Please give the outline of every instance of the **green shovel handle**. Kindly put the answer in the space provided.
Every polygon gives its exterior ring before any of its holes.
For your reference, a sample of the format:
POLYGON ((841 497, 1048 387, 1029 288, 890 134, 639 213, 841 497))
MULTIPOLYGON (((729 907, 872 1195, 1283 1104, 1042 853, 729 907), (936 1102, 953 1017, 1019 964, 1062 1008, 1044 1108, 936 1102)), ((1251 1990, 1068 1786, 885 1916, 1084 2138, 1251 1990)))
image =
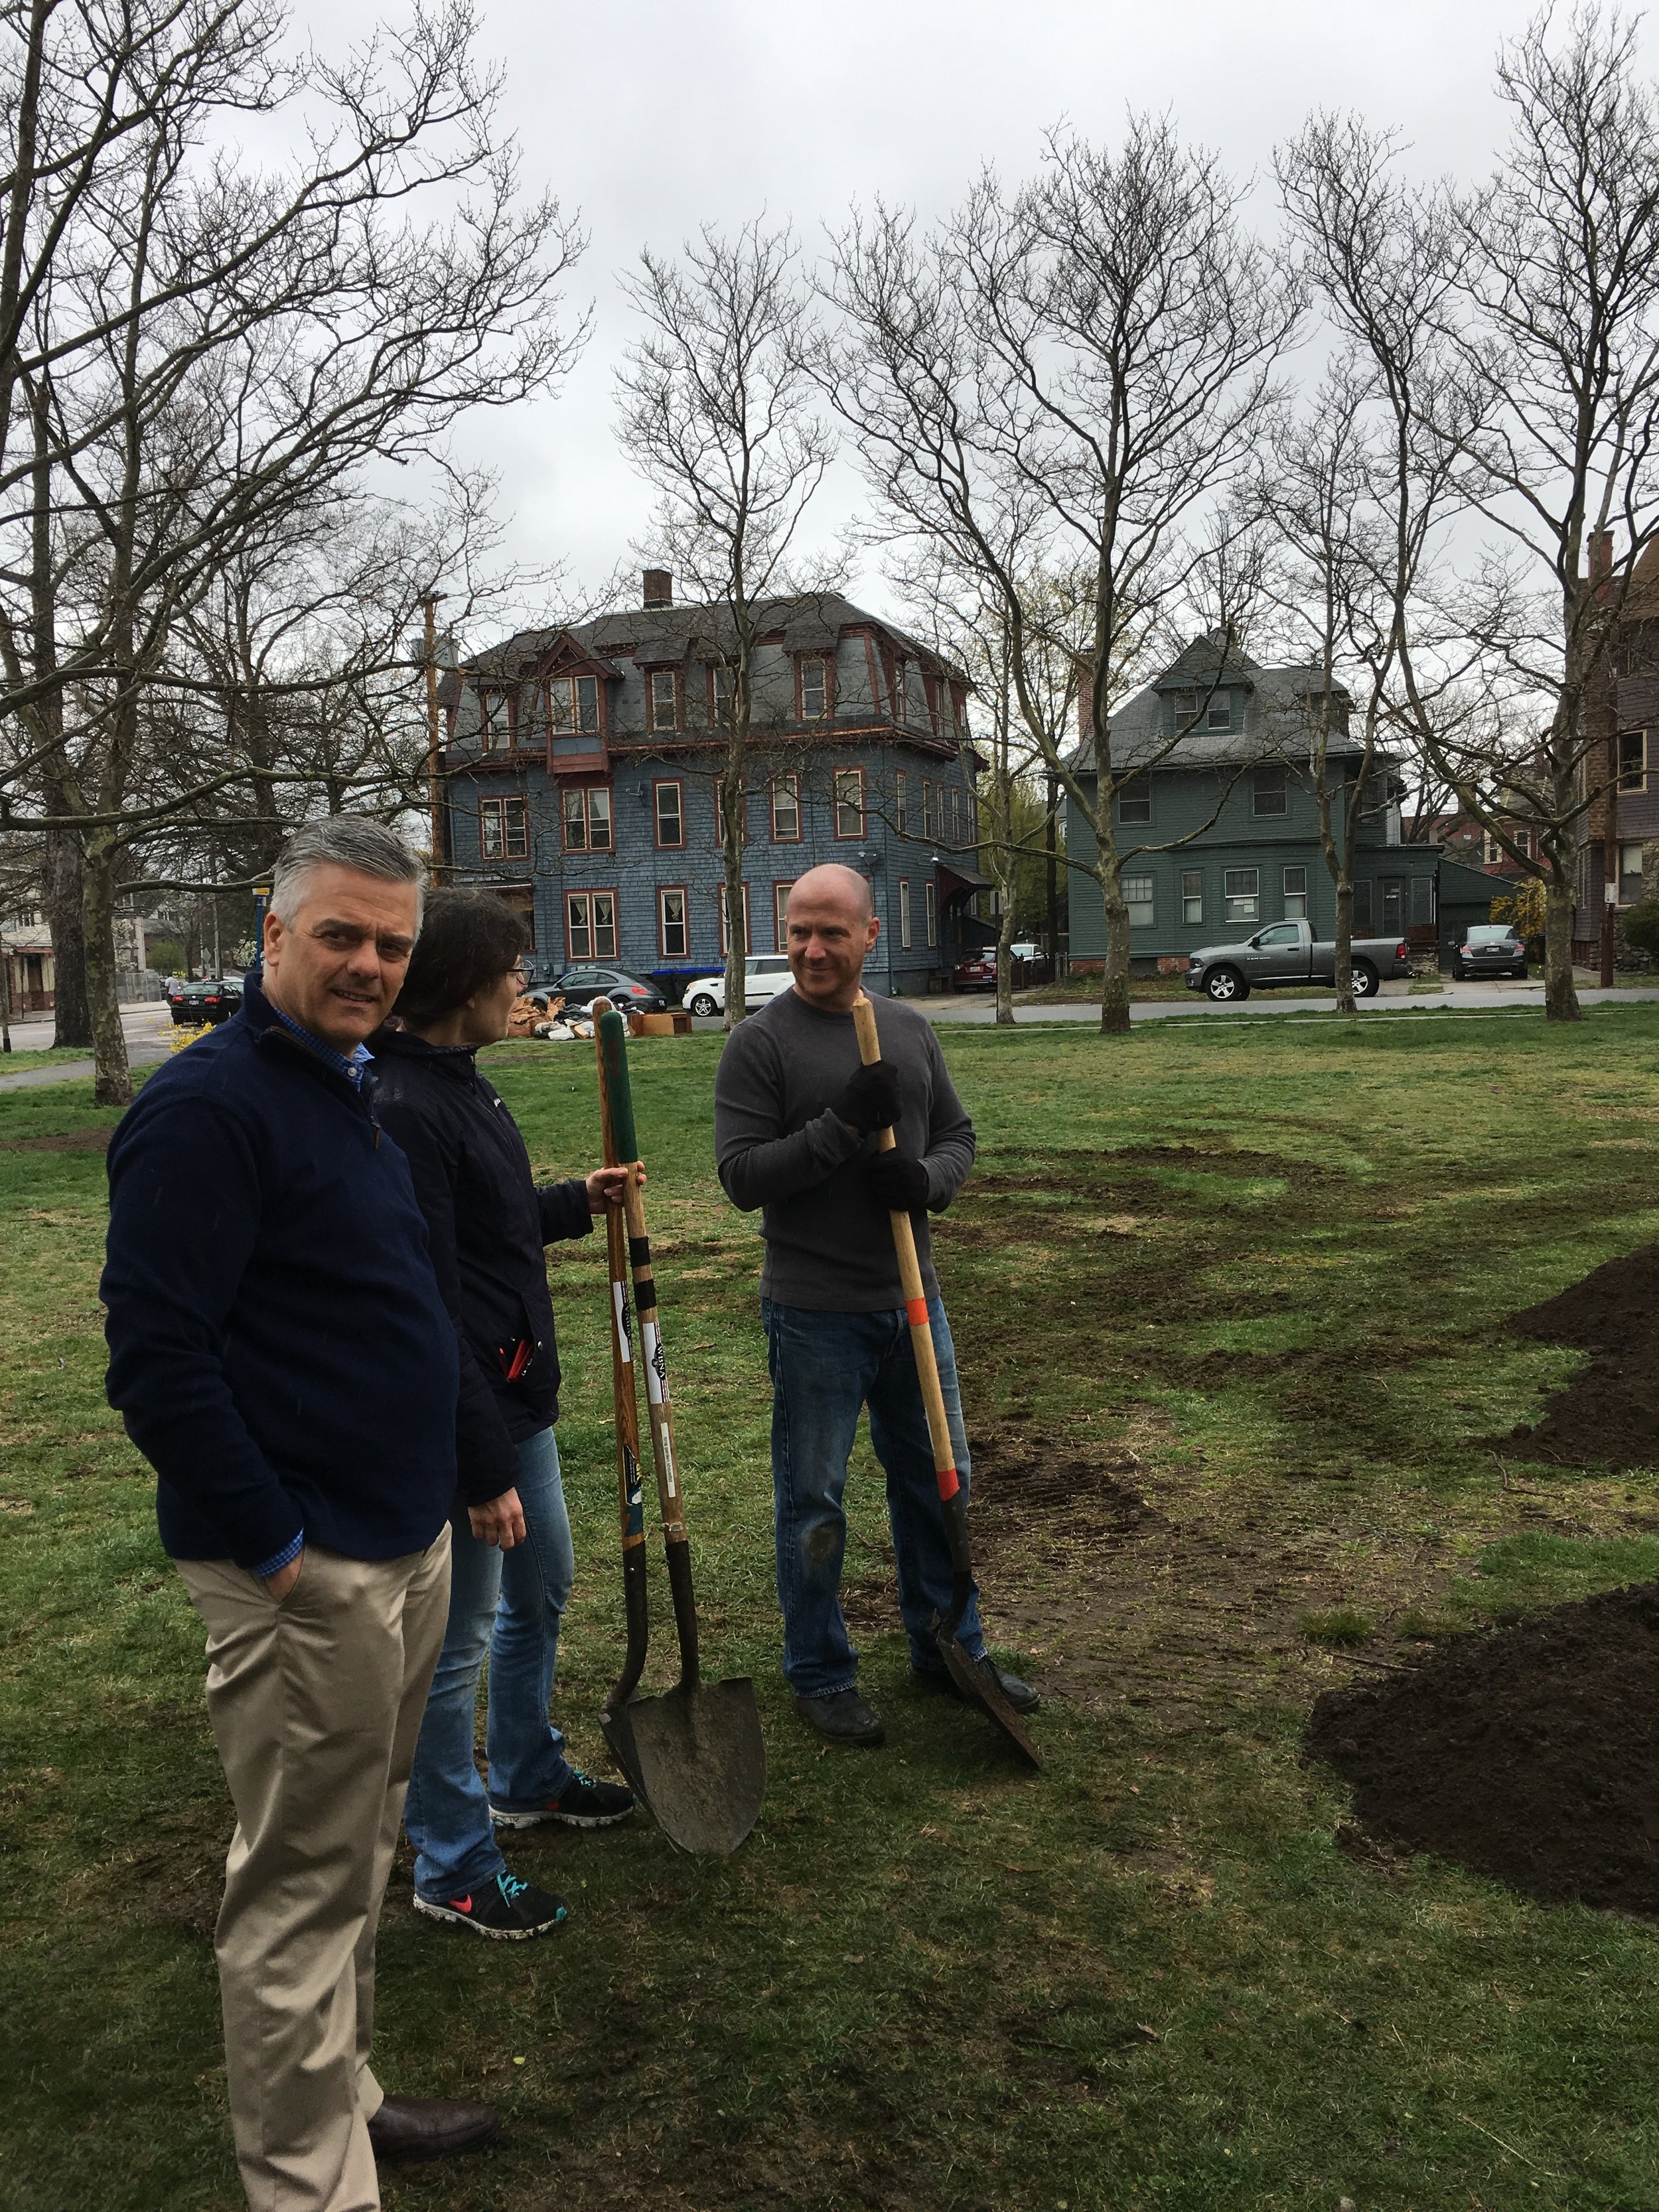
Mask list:
POLYGON ((616 1158, 619 1164, 633 1164, 640 1157, 635 1125, 626 1053, 627 1030, 623 1016, 613 1010, 599 1016, 599 1039, 604 1063, 616 1158))

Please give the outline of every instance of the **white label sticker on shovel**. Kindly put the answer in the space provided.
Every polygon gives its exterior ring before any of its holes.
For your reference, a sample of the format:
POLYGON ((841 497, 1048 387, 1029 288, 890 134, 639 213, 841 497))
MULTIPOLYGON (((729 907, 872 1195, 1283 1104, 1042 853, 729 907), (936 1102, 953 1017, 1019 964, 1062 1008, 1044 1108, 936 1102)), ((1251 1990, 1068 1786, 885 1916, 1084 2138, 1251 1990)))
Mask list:
POLYGON ((626 1364, 631 1364, 631 1348, 624 1302, 624 1289, 620 1282, 612 1282, 612 1289, 617 1340, 623 1361, 626 1364))

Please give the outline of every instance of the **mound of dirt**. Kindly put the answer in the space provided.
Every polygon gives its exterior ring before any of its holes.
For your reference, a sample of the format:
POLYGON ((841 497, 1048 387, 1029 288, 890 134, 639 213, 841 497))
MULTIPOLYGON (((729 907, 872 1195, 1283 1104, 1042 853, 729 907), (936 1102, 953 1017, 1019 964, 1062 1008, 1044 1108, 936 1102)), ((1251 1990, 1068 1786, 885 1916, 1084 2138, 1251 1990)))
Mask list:
POLYGON ((1581 1348, 1594 1355, 1585 1371, 1548 1400, 1541 1419, 1534 1425, 1522 1425, 1496 1443, 1526 1456, 1569 1466, 1659 1467, 1659 1364, 1653 1356, 1659 1345, 1659 1245, 1651 1244, 1603 1264, 1559 1295, 1511 1316, 1509 1325, 1516 1333, 1539 1341, 1581 1348))
POLYGON ((1470 1633, 1449 1644, 1418 1671, 1324 1694, 1313 1707, 1305 1747, 1335 1768, 1352 1789, 1355 1816, 1371 1837, 1403 1850, 1435 1855, 1547 1903, 1573 1901, 1644 1915, 1659 1914, 1659 1583, 1648 1583, 1574 1603, 1511 1627, 1470 1633))
POLYGON ((39 1136, 0 1141, 0 1151, 13 1152, 32 1151, 65 1152, 106 1152, 113 1133, 112 1127, 101 1127, 81 1129, 66 1133, 39 1136))

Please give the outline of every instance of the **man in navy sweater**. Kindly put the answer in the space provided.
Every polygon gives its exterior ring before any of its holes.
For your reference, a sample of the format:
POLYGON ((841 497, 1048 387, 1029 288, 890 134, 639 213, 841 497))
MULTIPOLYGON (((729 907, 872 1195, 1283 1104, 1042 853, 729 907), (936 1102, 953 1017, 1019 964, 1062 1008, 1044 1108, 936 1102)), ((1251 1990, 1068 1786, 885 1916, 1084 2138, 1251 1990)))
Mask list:
POLYGON ((240 1014, 153 1074, 109 1148, 111 1216, 106 1274, 110 1399, 156 1473, 160 1534, 208 1631, 208 1711, 237 1815, 216 1933, 231 2112, 239 2166, 252 2212, 375 2212, 377 2156, 460 2149, 495 2133, 495 2115, 480 2105, 384 2097, 370 2069, 374 1937, 415 1743, 447 1617, 458 1384, 455 1328, 435 1283, 406 1159, 374 1121, 364 1043, 396 1000, 419 925, 424 871, 398 838, 377 823, 338 817, 299 830, 277 861, 264 934, 263 988, 249 979, 240 1014))

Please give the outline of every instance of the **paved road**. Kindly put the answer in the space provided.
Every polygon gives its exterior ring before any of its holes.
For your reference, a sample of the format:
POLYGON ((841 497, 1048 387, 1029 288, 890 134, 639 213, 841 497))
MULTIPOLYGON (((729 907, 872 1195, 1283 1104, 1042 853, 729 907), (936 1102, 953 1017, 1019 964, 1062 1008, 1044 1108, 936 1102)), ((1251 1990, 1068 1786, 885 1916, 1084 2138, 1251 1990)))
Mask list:
MULTIPOLYGON (((168 1057, 173 1024, 167 1006, 146 1004, 124 1010, 123 1023, 130 1063, 136 1066, 154 1065, 168 1057)), ((91 1058, 54 1063, 40 1068, 9 1073, 0 1073, 0 1092, 68 1080, 89 1079, 95 1070, 91 1058)), ((49 1020, 12 1024, 11 1034, 15 1048, 21 1052, 51 1048, 53 1027, 49 1020)), ((0 1054, 0 1071, 5 1066, 3 1055, 0 1054)))
MULTIPOLYGON (((1364 1014, 1422 1013, 1443 1009, 1479 1012, 1507 1007, 1543 1007, 1544 984, 1510 984, 1448 981, 1441 993, 1411 994, 1406 983, 1382 984, 1377 998, 1359 1002, 1364 1014)), ((1186 1000, 1131 1004, 1133 1023, 1174 1018, 1234 1020, 1286 1014, 1334 1013, 1332 996, 1291 996, 1278 992, 1263 992, 1242 1006, 1217 1006, 1194 993, 1186 1000)), ((990 994, 913 1001, 932 1019, 943 1022, 994 1023, 994 1003, 990 994)), ((1089 1004, 1016 1006, 1017 1024, 1055 1022, 1098 1023, 1098 1000, 1089 1004)), ((1578 994, 1581 1005, 1640 1003, 1659 1000, 1659 988, 1601 990, 1580 982, 1578 994)))
MULTIPOLYGON (((1377 998, 1360 1005, 1365 1015, 1422 1014, 1447 1009, 1475 1013, 1508 1008, 1543 1007, 1543 984, 1449 983, 1440 994, 1412 994, 1405 983, 1383 983, 1377 998)), ((1131 1004, 1132 1023, 1179 1018, 1233 1022, 1290 1015, 1333 1015, 1333 999, 1261 993, 1243 1006, 1217 1006, 1194 994, 1190 1000, 1131 1004)), ((153 1065, 168 1057, 172 1023, 165 1006, 129 1009, 123 1018, 130 1058, 134 1066, 153 1065)), ((987 994, 911 1001, 931 1019, 940 1023, 994 1024, 994 1001, 987 994)), ((94 1063, 87 1059, 0 1076, 0 1091, 91 1077, 94 1063)), ((1097 1003, 1018 1006, 1017 1025, 1056 1023, 1093 1024, 1099 1020, 1097 1003)), ((1659 1002, 1659 987, 1606 991, 1580 981, 1582 1005, 1659 1002)), ((51 1024, 47 1023, 15 1025, 12 1036, 19 1050, 44 1048, 51 1044, 51 1024)), ((722 1024, 718 1017, 696 1021, 697 1030, 719 1030, 722 1024)))

